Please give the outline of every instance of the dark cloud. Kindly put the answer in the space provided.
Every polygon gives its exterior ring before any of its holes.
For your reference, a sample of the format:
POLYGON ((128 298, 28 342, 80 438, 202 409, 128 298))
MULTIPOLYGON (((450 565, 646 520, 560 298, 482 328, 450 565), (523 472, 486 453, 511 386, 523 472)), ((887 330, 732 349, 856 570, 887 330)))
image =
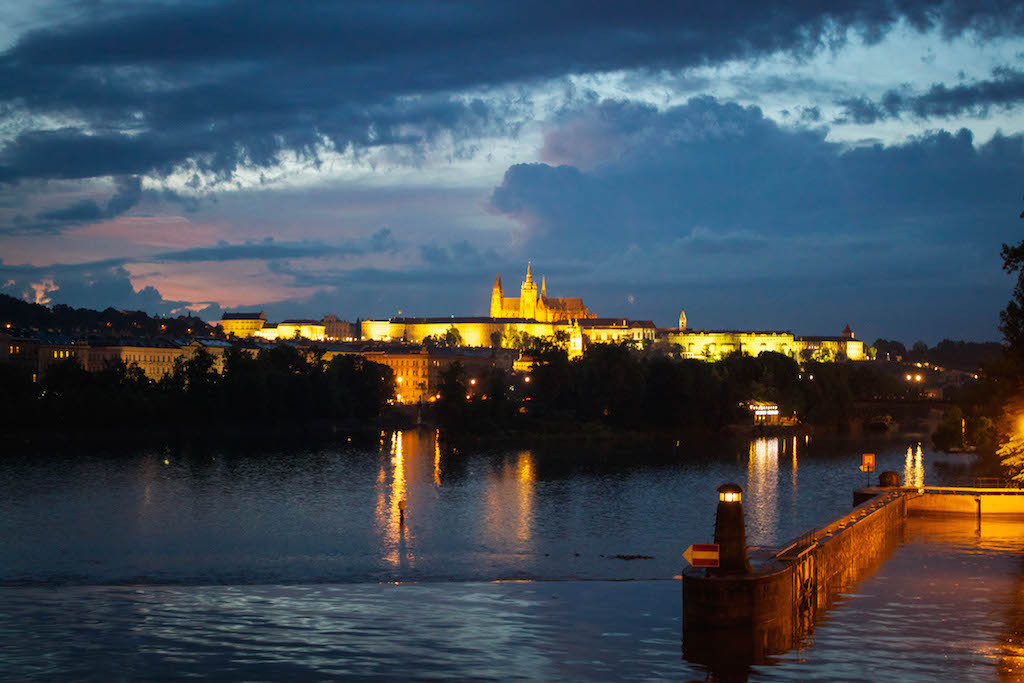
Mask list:
POLYGON ((128 271, 117 263, 97 262, 77 265, 57 265, 45 267, 0 265, 0 291, 32 301, 51 304, 64 304, 101 310, 111 307, 121 310, 143 310, 153 314, 167 315, 185 306, 187 302, 165 300, 156 288, 148 286, 136 291, 132 284, 128 271))
POLYGON ((427 244, 419 246, 422 260, 430 266, 447 266, 451 264, 461 267, 479 267, 483 265, 492 268, 504 260, 492 249, 481 249, 466 240, 457 240, 445 246, 437 244, 427 244))
MULTIPOLYGON (((633 104, 610 101, 568 117, 548 138, 570 135, 574 144, 546 143, 564 152, 575 150, 588 169, 568 165, 528 164, 511 166, 490 199, 491 210, 519 221, 526 230, 527 247, 592 256, 613 253, 631 244, 647 247, 686 237, 697 227, 718 235, 751 232, 769 237, 839 233, 872 236, 882 234, 976 241, 1013 240, 1012 226, 1004 220, 1019 198, 1019 179, 1024 176, 1024 138, 999 136, 976 148, 970 132, 933 132, 900 145, 847 149, 825 140, 823 131, 784 128, 765 118, 760 110, 698 97, 685 105, 664 111, 633 104)), ((575 161, 571 155, 558 159, 564 164, 575 161)))
POLYGON ((140 177, 117 177, 117 190, 108 201, 105 208, 101 208, 96 201, 89 199, 79 200, 68 207, 38 212, 31 227, 36 230, 56 230, 64 227, 114 218, 128 211, 138 204, 143 195, 140 177))
POLYGON ((320 241, 285 242, 267 238, 258 242, 248 242, 240 244, 230 244, 223 242, 215 246, 194 248, 162 253, 143 259, 147 262, 165 263, 220 262, 243 260, 269 260, 340 257, 395 251, 399 246, 388 229, 384 228, 374 233, 366 240, 353 240, 343 243, 327 243, 320 241))
POLYGON ((956 85, 934 84, 928 91, 918 94, 896 89, 887 91, 878 102, 862 97, 842 99, 838 103, 845 108, 839 121, 851 120, 860 124, 870 124, 880 120, 899 117, 905 113, 920 119, 943 118, 965 115, 984 117, 989 115, 992 109, 1011 109, 1024 102, 1024 72, 1007 67, 1001 67, 994 70, 991 79, 956 85))
POLYGON ((105 213, 94 200, 80 200, 69 207, 37 213, 36 218, 45 222, 65 222, 78 223, 101 220, 105 213))
POLYGON ((1018 35, 1024 22, 1024 8, 1018 3, 903 0, 869 4, 850 2, 786 4, 748 2, 701 5, 699 11, 670 3, 513 2, 484 4, 461 0, 426 6, 392 0, 381 2, 263 4, 257 9, 243 1, 198 4, 94 5, 86 18, 76 13, 68 23, 25 34, 0 59, 0 104, 30 124, 0 151, 0 181, 11 182, 26 178, 86 178, 113 175, 165 174, 173 169, 196 169, 227 179, 240 165, 270 166, 284 150, 313 160, 324 140, 340 149, 362 149, 383 145, 421 146, 444 132, 466 142, 485 131, 504 130, 523 111, 521 101, 468 100, 456 93, 573 74, 628 69, 669 70, 786 52, 804 55, 844 41, 850 30, 873 42, 901 21, 918 30, 938 29, 948 37, 971 31, 979 36, 1018 35), (32 127, 35 117, 80 122, 57 130, 32 127))
POLYGON ((843 114, 834 121, 840 124, 850 122, 863 125, 873 123, 886 117, 886 112, 880 105, 865 97, 852 97, 840 100, 838 104, 843 107, 843 114))
POLYGON ((804 107, 800 109, 800 120, 809 123, 816 123, 821 121, 822 115, 819 106, 814 106, 812 107, 804 107))

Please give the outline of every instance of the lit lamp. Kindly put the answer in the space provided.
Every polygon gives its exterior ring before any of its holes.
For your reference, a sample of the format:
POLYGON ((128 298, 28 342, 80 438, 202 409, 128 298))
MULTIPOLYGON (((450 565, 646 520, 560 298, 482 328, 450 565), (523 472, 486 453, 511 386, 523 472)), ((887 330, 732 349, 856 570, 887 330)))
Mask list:
POLYGON ((718 488, 719 500, 716 512, 714 543, 719 546, 719 567, 707 570, 712 575, 728 575, 750 573, 752 569, 746 551, 745 523, 742 505, 742 488, 735 483, 727 483, 718 488))

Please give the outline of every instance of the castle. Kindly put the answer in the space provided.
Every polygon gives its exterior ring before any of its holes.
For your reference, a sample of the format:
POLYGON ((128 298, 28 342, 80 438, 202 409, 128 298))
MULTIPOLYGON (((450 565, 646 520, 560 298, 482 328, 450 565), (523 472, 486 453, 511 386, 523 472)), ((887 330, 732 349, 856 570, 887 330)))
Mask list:
POLYGON ((526 334, 536 337, 553 337, 557 332, 566 335, 569 340, 570 357, 581 355, 586 344, 633 342, 641 345, 660 342, 683 358, 716 360, 734 353, 755 356, 763 352, 773 352, 797 358, 862 360, 865 356, 863 342, 857 340, 848 326, 840 336, 811 337, 795 335, 789 330, 726 330, 688 329, 685 312, 680 312, 679 327, 658 329, 651 320, 632 320, 625 318, 599 318, 586 307, 580 297, 556 298, 546 296, 546 280, 542 277, 539 289, 532 275, 532 264, 528 264, 526 277, 521 286, 519 297, 505 297, 500 276, 496 276, 491 293, 490 315, 486 317, 438 317, 398 318, 362 321, 361 336, 363 340, 402 340, 420 343, 426 336, 443 337, 452 329, 458 332, 464 347, 498 347, 511 333, 526 334))
POLYGON ((532 275, 532 264, 528 263, 526 277, 521 286, 519 298, 504 297, 500 275, 496 276, 491 296, 490 317, 497 319, 517 319, 551 323, 569 323, 575 320, 593 318, 597 317, 590 313, 580 297, 562 298, 548 297, 546 293, 546 282, 543 276, 539 293, 532 275))

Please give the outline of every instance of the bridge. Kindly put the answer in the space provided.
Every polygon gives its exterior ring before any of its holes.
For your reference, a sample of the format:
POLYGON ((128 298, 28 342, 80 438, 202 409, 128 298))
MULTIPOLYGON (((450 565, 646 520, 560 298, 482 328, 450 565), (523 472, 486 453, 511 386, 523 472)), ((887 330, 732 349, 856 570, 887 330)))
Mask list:
MULTIPOLYGON (((683 649, 687 658, 720 670, 764 662, 768 657, 792 649, 843 589, 873 572, 902 542, 905 520, 910 516, 973 518, 1024 518, 1024 490, 1018 488, 898 486, 865 488, 854 492, 854 507, 849 513, 819 528, 809 530, 779 548, 731 549, 732 557, 738 550, 744 561, 710 570, 690 568, 683 571, 683 649)), ((741 501, 720 499, 716 520, 715 540, 722 545, 723 566, 731 551, 724 545, 746 537, 744 530, 720 528, 726 523, 742 522, 742 514, 723 506, 742 506, 741 501)))

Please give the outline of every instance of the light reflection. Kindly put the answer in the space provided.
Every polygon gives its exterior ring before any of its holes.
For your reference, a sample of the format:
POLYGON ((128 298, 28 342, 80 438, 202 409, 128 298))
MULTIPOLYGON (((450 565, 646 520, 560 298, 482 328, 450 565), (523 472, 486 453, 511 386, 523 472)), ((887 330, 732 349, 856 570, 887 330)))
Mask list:
POLYGON ((768 536, 776 529, 777 515, 777 506, 779 437, 761 437, 750 442, 748 464, 747 492, 745 510, 748 517, 748 535, 751 544, 758 545, 769 541, 768 536))
POLYGON ((535 502, 535 470, 532 452, 527 450, 518 453, 514 464, 506 460, 500 472, 490 474, 485 495, 487 534, 497 545, 517 546, 517 551, 522 552, 529 549, 525 547, 533 541, 533 522, 535 502))
POLYGON ((435 430, 434 449, 434 482, 436 486, 440 487, 440 463, 441 453, 439 439, 439 430, 435 430))
POLYGON ((407 488, 405 466, 404 432, 396 431, 391 435, 391 476, 389 484, 383 466, 378 480, 379 484, 376 511, 376 524, 381 533, 384 553, 382 560, 393 568, 405 569, 414 565, 414 558, 408 549, 407 542, 412 540, 411 533, 405 524, 401 524, 401 513, 400 504, 406 500, 407 488))
POLYGON ((904 485, 912 487, 920 487, 924 486, 924 477, 923 454, 920 443, 917 445, 916 454, 913 447, 908 446, 905 458, 904 479, 904 485))

